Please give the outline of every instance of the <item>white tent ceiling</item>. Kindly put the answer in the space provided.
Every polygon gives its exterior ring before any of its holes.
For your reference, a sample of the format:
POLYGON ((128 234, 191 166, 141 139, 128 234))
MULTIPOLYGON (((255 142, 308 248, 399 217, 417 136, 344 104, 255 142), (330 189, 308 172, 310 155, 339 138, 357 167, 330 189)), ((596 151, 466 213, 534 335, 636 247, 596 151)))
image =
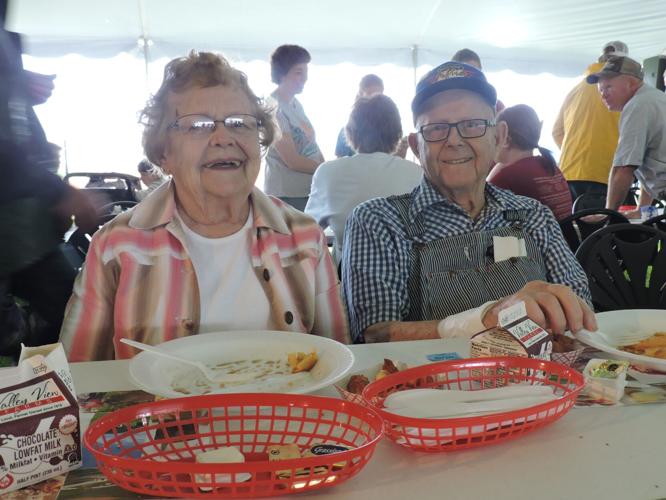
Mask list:
POLYGON ((123 51, 142 53, 138 42, 143 37, 149 41, 150 58, 180 55, 192 48, 221 51, 239 60, 266 59, 273 48, 284 43, 297 43, 309 49, 317 65, 347 61, 363 64, 393 63, 401 65, 436 64, 447 59, 459 48, 468 47, 480 53, 486 70, 510 69, 523 73, 549 72, 563 76, 574 76, 597 57, 605 42, 617 39, 627 42, 632 56, 640 61, 663 52, 666 47, 666 0, 370 0, 13 0, 10 4, 8 27, 25 34, 26 52, 38 56, 55 56, 70 53, 107 57, 123 51))

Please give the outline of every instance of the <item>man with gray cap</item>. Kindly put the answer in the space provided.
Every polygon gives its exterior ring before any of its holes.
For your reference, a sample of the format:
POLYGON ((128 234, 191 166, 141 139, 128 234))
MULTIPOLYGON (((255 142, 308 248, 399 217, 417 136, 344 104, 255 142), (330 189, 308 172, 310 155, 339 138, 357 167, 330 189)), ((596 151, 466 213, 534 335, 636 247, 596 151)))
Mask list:
MULTIPOLYGON (((608 177, 619 135, 618 129, 619 113, 610 111, 603 105, 595 89, 590 87, 584 77, 567 95, 562 105, 552 131, 553 139, 561 150, 559 167, 567 181, 574 200, 585 192, 606 197, 608 177)), ((585 77, 601 70, 605 62, 613 55, 625 56, 629 53, 626 44, 620 41, 611 41, 604 45, 602 53, 597 62, 587 67, 585 77)))
POLYGON ((620 134, 609 177, 609 185, 606 203, 607 208, 617 210, 632 185, 634 174, 641 184, 639 206, 649 206, 654 198, 666 199, 666 95, 660 91, 643 83, 643 72, 640 64, 627 56, 609 58, 602 70, 587 77, 588 83, 597 85, 601 98, 608 109, 614 111, 621 111, 619 126, 620 134))
POLYGON ((432 70, 419 81, 412 104, 413 117, 417 132, 409 135, 409 144, 424 170, 424 180, 409 194, 371 200, 357 207, 347 220, 342 265, 343 286, 355 342, 370 342, 435 338, 442 336, 469 336, 497 324, 499 310, 522 300, 529 316, 539 324, 556 332, 596 328, 594 316, 586 303, 590 298, 586 276, 565 242, 552 212, 538 202, 486 184, 485 180, 494 163, 497 148, 507 140, 506 123, 495 123, 496 91, 477 68, 458 62, 447 62, 432 70))

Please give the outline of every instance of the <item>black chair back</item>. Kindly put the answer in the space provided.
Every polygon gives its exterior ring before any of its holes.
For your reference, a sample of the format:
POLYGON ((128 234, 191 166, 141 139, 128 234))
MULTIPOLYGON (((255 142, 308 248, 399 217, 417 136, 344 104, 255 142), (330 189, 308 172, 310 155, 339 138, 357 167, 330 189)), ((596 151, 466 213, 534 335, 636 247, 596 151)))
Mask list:
POLYGON ((606 195, 602 193, 583 193, 574 200, 572 207, 572 214, 585 209, 596 208, 604 208, 606 203, 606 195))
POLYGON ((600 229, 613 224, 628 223, 628 219, 623 215, 615 211, 603 208, 591 208, 579 211, 559 221, 560 227, 564 236, 572 251, 575 252, 583 241, 591 234, 600 229), (605 215, 606 217, 597 221, 586 221, 584 218, 592 215, 605 215))
POLYGON ((662 231, 666 231, 666 212, 661 215, 656 216, 648 219, 642 223, 643 225, 650 226, 662 231))
POLYGON ((628 223, 611 225, 595 232, 581 244, 575 255, 587 274, 594 307, 596 311, 608 311, 622 309, 666 309, 666 233, 649 226, 628 223))

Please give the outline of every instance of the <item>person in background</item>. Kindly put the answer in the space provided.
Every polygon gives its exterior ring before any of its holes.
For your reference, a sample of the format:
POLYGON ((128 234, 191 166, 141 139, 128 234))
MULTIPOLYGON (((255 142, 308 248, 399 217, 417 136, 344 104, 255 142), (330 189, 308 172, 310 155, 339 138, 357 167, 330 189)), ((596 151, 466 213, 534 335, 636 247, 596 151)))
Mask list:
POLYGON ((308 75, 308 67, 311 57, 307 50, 297 45, 282 45, 271 54, 271 80, 278 85, 272 95, 277 107, 277 120, 282 134, 269 149, 266 158, 266 167, 264 187, 265 193, 279 198, 300 210, 304 209, 310 192, 312 177, 317 167, 325 160, 316 142, 314 129, 301 104, 295 96, 303 91, 308 75))
POLYGON ((142 182, 147 188, 136 194, 140 201, 160 186, 168 179, 161 170, 146 159, 140 161, 137 167, 142 182))
MULTIPOLYGON (((479 56, 476 52, 468 48, 464 48, 459 50, 452 56, 451 61, 464 63, 472 66, 482 71, 483 71, 481 60, 479 56)), ((505 107, 504 103, 501 100, 497 99, 496 104, 496 112, 498 113, 504 109, 505 107)))
MULTIPOLYGON (((383 94, 384 90, 384 85, 382 79, 378 76, 374 74, 367 74, 360 80, 358 92, 356 96, 356 101, 357 99, 370 97, 376 94, 383 94)), ((352 156, 356 153, 350 146, 346 138, 345 127, 342 127, 339 132, 338 137, 336 142, 335 155, 339 158, 347 156, 352 156)))
POLYGON ((269 110, 251 90, 245 75, 215 53, 195 52, 167 63, 162 84, 142 112, 144 152, 149 161, 160 166, 172 178, 132 209, 117 216, 94 234, 84 266, 76 281, 60 335, 70 361, 129 358, 137 352, 119 341, 125 336, 151 345, 196 333, 238 330, 278 330, 316 334, 347 342, 349 338, 337 277, 322 231, 312 218, 253 187, 260 168, 262 152, 271 145, 276 130, 269 110))
POLYGON ((530 319, 558 334, 565 330, 596 329, 595 317, 588 305, 591 299, 586 276, 570 250, 551 211, 538 202, 486 184, 486 178, 493 165, 498 146, 505 143, 507 134, 506 122, 495 123, 496 92, 479 70, 463 63, 446 62, 427 73, 418 83, 412 105, 414 123, 417 131, 409 136, 410 147, 419 160, 424 171, 423 181, 409 194, 369 200, 354 209, 347 220, 342 265, 343 286, 354 342, 413 340, 454 336, 467 337, 497 324, 499 310, 522 300, 530 319))
POLYGON ((496 123, 506 123, 508 132, 505 142, 500 145, 497 155, 497 163, 488 176, 488 182, 498 187, 510 190, 515 194, 536 199, 551 209, 556 219, 560 220, 570 215, 572 211, 572 200, 568 185, 549 150, 539 146, 542 123, 533 108, 524 104, 520 104, 505 109, 497 115, 496 123), (534 149, 539 149, 540 156, 533 156, 534 149))
POLYGON ((400 114, 394 102, 388 97, 381 94, 375 94, 370 97, 362 97, 357 99, 352 110, 346 129, 347 137, 357 154, 323 163, 314 175, 311 194, 304 213, 314 217, 323 228, 331 227, 335 235, 334 256, 336 262, 340 260, 344 238, 344 226, 351 210, 362 202, 374 198, 410 192, 421 180, 422 172, 418 165, 393 155, 402 137, 402 130, 400 114))
POLYGON ((561 151, 559 167, 568 183, 574 200, 585 193, 606 195, 608 178, 619 135, 619 113, 606 108, 594 87, 587 84, 585 77, 601 70, 610 55, 625 56, 629 53, 627 45, 620 41, 611 41, 604 45, 598 61, 588 66, 584 77, 567 95, 561 107, 552 130, 552 137, 561 151))
MULTIPOLYGON (((606 208, 617 210, 626 197, 635 176, 640 183, 639 207, 649 206, 654 199, 666 200, 666 95, 655 88, 644 84, 643 73, 640 63, 628 57, 610 56, 600 71, 589 75, 586 80, 590 84, 596 84, 602 99, 607 108, 612 111, 621 111, 619 126, 619 139, 612 163, 612 168, 609 175, 606 208)), ((638 216, 640 211, 625 214, 629 217, 638 216)))
POLYGON ((93 230, 98 224, 95 205, 83 192, 72 187, 57 176, 58 159, 32 107, 46 102, 54 89, 54 75, 44 75, 24 70, 21 56, 21 42, 19 34, 8 31, 0 25, 0 139, 0 240, 3 246, 0 255, 0 354, 18 355, 21 341, 28 345, 43 345, 57 341, 67 300, 71 293, 76 271, 61 248, 65 232, 75 223, 85 230, 93 230), (36 328, 25 322, 15 297, 27 302, 30 311, 35 311, 41 321, 35 321, 36 328))
POLYGON ((464 63, 475 67, 480 70, 482 70, 482 64, 479 56, 476 52, 468 48, 464 48, 459 50, 452 56, 451 61, 464 63))

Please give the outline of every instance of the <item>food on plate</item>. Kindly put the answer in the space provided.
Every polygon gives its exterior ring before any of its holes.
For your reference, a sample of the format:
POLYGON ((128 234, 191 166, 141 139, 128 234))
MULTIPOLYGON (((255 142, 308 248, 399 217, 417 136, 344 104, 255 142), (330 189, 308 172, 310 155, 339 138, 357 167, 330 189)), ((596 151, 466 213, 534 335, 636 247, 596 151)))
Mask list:
MULTIPOLYGON (((347 384, 346 389, 349 392, 355 394, 361 394, 363 390, 370 382, 369 378, 361 374, 351 376, 347 384)), ((381 367, 378 372, 374 375, 373 380, 378 380, 385 377, 390 374, 397 372, 405 368, 397 368, 402 363, 396 363, 389 359, 385 358, 381 367)))
MULTIPOLYGON (((195 459, 196 463, 207 464, 240 463, 245 463, 245 456, 233 445, 228 447, 223 447, 203 452, 197 453, 195 459)), ((230 473, 215 474, 215 483, 221 483, 242 482, 251 479, 250 473, 236 473, 235 475, 230 473)), ((196 474, 195 481, 200 484, 212 482, 212 474, 196 474)), ((200 491, 211 491, 213 488, 209 486, 199 486, 200 491)))
POLYGON ((316 351, 313 351, 307 354, 302 352, 294 352, 288 354, 288 363, 292 370, 292 373, 297 373, 305 371, 310 371, 314 366, 318 360, 316 351))
MULTIPOLYGON (((275 461, 288 460, 302 458, 309 458, 341 452, 351 449, 344 446, 333 444, 325 444, 319 443, 311 445, 306 448, 301 450, 297 444, 293 443, 285 445, 271 445, 267 447, 269 461, 275 461)), ((309 467, 301 467, 294 470, 295 477, 309 475, 310 471, 309 467)), ((278 478, 285 479, 291 477, 292 470, 290 469, 276 471, 278 478)), ((314 467, 313 474, 320 474, 328 471, 328 467, 324 465, 314 467)), ((332 470, 338 470, 346 466, 346 461, 333 463, 332 470)))
POLYGON ((211 366, 212 370, 227 375, 250 375, 241 381, 214 383, 209 380, 197 369, 188 369, 177 373, 172 377, 171 388, 175 391, 186 395, 195 394, 206 394, 218 389, 223 389, 250 384, 263 383, 269 391, 278 392, 289 390, 297 384, 302 383, 309 377, 309 373, 318 361, 317 351, 313 351, 309 353, 297 352, 292 352, 274 359, 251 359, 223 362, 211 366), (288 379, 281 380, 281 376, 291 375, 288 379), (302 377, 294 374, 303 373, 302 377))
POLYGON ((634 344, 619 346, 619 349, 635 354, 658 358, 666 359, 666 332, 657 332, 652 336, 634 344))

